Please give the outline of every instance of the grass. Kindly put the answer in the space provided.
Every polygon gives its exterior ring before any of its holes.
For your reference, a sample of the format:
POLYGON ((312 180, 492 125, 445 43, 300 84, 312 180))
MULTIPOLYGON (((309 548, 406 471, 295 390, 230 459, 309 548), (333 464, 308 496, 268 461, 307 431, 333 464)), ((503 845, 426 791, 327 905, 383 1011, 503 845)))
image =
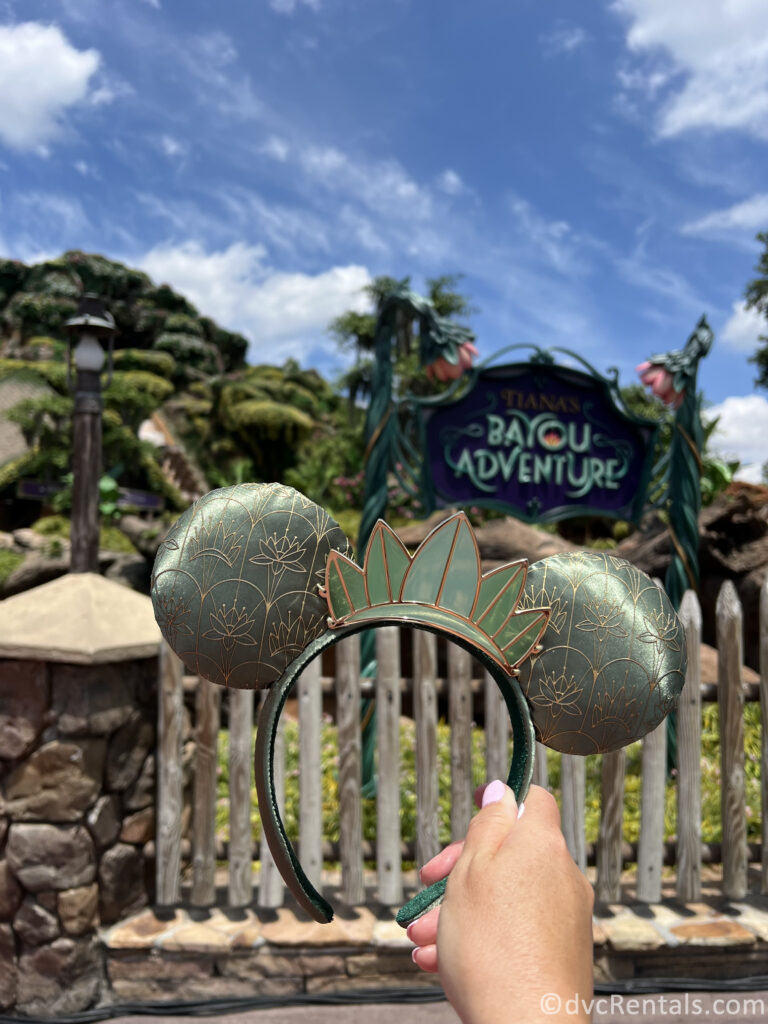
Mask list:
POLYGON ((4 584, 7 579, 13 572, 25 559, 25 554, 7 550, 0 550, 0 585, 4 584))
MULTIPOLYGON (((719 842, 721 838, 718 705, 709 703, 704 706, 702 730, 702 841, 719 842)), ((755 841, 760 839, 760 705, 750 702, 745 709, 745 766, 748 840, 755 841)), ((335 726, 325 722, 322 728, 321 755, 324 837, 333 841, 339 838, 338 793, 338 752, 335 726)), ((414 840, 416 831, 415 762, 415 731, 412 721, 402 721, 400 731, 401 748, 400 803, 401 834, 404 840, 414 840)), ((286 720, 286 796, 283 820, 290 840, 298 840, 299 810, 298 727, 296 721, 286 720)), ((628 841, 637 841, 640 828, 641 772, 641 743, 628 746, 625 791, 624 838, 628 841)), ((439 830, 441 844, 450 843, 450 728, 442 721, 438 726, 439 802, 439 830)), ((586 758, 586 806, 585 829, 587 841, 597 840, 600 812, 600 756, 586 758)), ((228 763, 228 731, 221 730, 218 751, 217 834, 225 840, 229 836, 228 763)), ((473 728, 472 782, 477 786, 485 780, 484 732, 473 728)), ((667 783, 665 801, 665 836, 670 839, 676 833, 676 789, 674 779, 667 783)), ((376 839, 376 799, 363 799, 363 832, 366 839, 376 839)), ((560 757, 551 750, 548 754, 549 783, 559 800, 560 757)), ((251 789, 251 817, 254 840, 260 839, 260 824, 255 790, 251 789)))
MULTIPOLYGON (((31 525, 35 532, 50 538, 52 545, 57 541, 69 539, 71 525, 68 517, 61 515, 44 516, 31 525)), ((136 553, 136 549, 130 540, 117 526, 103 522, 100 527, 100 536, 99 543, 100 549, 114 552, 127 553, 136 553)))

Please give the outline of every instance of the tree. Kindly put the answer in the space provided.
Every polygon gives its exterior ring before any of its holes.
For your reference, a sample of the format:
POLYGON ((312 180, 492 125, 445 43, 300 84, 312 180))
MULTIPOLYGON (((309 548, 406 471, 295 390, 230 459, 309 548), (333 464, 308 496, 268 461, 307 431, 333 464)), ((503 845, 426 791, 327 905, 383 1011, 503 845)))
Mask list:
POLYGON ((303 443, 314 433, 327 427, 330 414, 339 403, 329 384, 315 370, 302 370, 294 360, 289 360, 281 367, 263 365, 249 367, 234 374, 214 375, 193 383, 166 407, 182 439, 196 457, 210 482, 218 487, 234 482, 238 477, 267 480, 282 480, 299 458, 303 443))
POLYGON ((0 349, 3 355, 30 358, 29 343, 36 336, 45 335, 61 341, 66 340, 65 321, 75 313, 79 297, 86 292, 96 293, 104 299, 117 323, 116 348, 151 350, 171 353, 176 360, 174 372, 181 381, 212 372, 232 372, 244 367, 247 342, 241 335, 222 330, 210 318, 202 317, 191 303, 164 283, 157 287, 146 274, 100 255, 72 250, 58 258, 30 267, 13 260, 0 260, 0 349))
MULTIPOLYGON (((29 446, 28 452, 0 466, 0 490, 15 485, 21 478, 30 477, 57 484, 62 482, 71 465, 71 451, 73 398, 67 386, 66 368, 62 362, 0 359, 0 380, 20 375, 41 385, 39 395, 25 399, 8 412, 8 418, 19 425, 29 446)), ((110 384, 103 391, 103 458, 105 470, 124 486, 150 490, 163 496, 172 508, 183 508, 183 500, 176 489, 166 478, 158 462, 156 448, 138 438, 138 425, 172 393, 174 387, 166 378, 145 368, 115 370, 110 384)), ((138 362, 141 354, 132 352, 134 360, 138 362)))
MULTIPOLYGON (((747 308, 756 310, 768 320, 768 231, 757 234, 757 240, 765 247, 755 268, 759 276, 752 280, 747 286, 745 294, 747 308)), ((755 382, 758 387, 768 388, 768 335, 764 334, 759 337, 760 345, 750 360, 758 367, 758 373, 755 382)))
POLYGON ((148 489, 164 496, 171 507, 183 507, 183 499, 161 469, 156 448, 138 439, 139 424, 180 390, 216 374, 235 374, 244 368, 247 342, 242 336, 222 329, 208 318, 200 316, 192 303, 165 284, 156 286, 146 274, 100 255, 73 251, 31 267, 14 260, 0 260, 0 379, 19 374, 40 385, 38 393, 19 403, 7 416, 21 427, 29 446, 27 453, 0 466, 0 489, 9 488, 25 476, 60 484, 71 464, 72 396, 68 385, 66 362, 67 338, 66 321, 76 312, 80 295, 91 291, 103 297, 116 320, 114 374, 104 393, 103 444, 105 469, 125 486, 148 489))
MULTIPOLYGON (((353 350, 356 356, 355 363, 340 379, 339 386, 348 392, 351 407, 359 397, 369 394, 371 379, 371 353, 373 349, 378 312, 385 297, 397 288, 410 288, 410 275, 400 280, 381 274, 362 289, 371 303, 374 311, 360 314, 352 309, 330 322, 329 331, 343 350, 353 350)), ((413 320, 402 316, 398 329, 395 350, 395 373, 398 383, 397 392, 429 393, 437 389, 420 370, 413 342, 413 320)), ((460 273, 426 279, 427 296, 440 316, 456 318, 468 317, 474 311, 469 298, 456 289, 462 277, 460 273)))
MULTIPOLYGON (((700 484, 702 505, 707 506, 730 484, 739 465, 738 461, 725 461, 711 448, 711 440, 720 419, 715 418, 703 422, 703 445, 701 453, 700 484)), ((621 388, 621 398, 630 411, 645 418, 658 421, 659 425, 655 453, 655 465, 662 463, 669 450, 673 431, 673 418, 671 413, 656 396, 646 391, 642 385, 637 384, 621 388)), ((651 499, 658 494, 661 482, 658 471, 651 481, 649 492, 651 499)))

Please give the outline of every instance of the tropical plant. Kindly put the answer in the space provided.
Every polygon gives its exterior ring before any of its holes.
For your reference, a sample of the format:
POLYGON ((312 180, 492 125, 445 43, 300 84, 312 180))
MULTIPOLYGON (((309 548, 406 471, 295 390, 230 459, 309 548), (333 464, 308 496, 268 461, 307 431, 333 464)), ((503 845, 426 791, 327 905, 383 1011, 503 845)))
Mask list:
MULTIPOLYGON (((703 449, 701 455, 701 471, 700 480, 702 503, 705 507, 729 486, 739 465, 738 460, 723 460, 712 448, 711 439, 717 427, 718 417, 703 421, 703 449)), ((657 395, 647 393, 641 385, 632 385, 621 389, 621 396, 628 409, 636 414, 658 422, 659 426, 655 456, 656 463, 661 463, 668 451, 671 443, 673 424, 673 415, 657 395)), ((657 491, 661 483, 661 476, 657 471, 652 480, 650 490, 651 496, 657 491)))
MULTIPOLYGON (((746 307, 755 310, 768 321, 768 232, 757 233, 756 238, 764 247, 755 269, 758 275, 747 285, 745 293, 746 307)), ((762 335, 758 338, 759 344, 754 354, 749 358, 757 366, 758 372, 755 383, 759 387, 768 388, 768 333, 762 335)))
MULTIPOLYGON (((264 365, 254 366, 233 374, 214 375, 195 381, 166 406, 180 437, 197 459, 210 482, 217 486, 226 486, 247 474, 253 479, 294 481, 298 474, 289 472, 302 458, 303 447, 312 438, 333 432, 339 400, 328 383, 315 371, 301 369, 294 360, 289 360, 281 367, 264 365)), ((302 488, 303 478, 299 472, 297 485, 312 498, 317 487, 302 488)), ((322 481, 315 482, 322 489, 322 481)))
MULTIPOLYGON (((356 360, 340 379, 339 386, 349 394, 350 405, 369 394, 372 378, 372 357, 378 313, 385 298, 394 290, 410 288, 410 276, 399 280, 387 275, 380 275, 362 289, 373 310, 369 314, 351 310, 332 320, 328 330, 342 349, 354 352, 356 360)), ((401 314, 395 334, 394 355, 395 392, 399 395, 406 393, 428 394, 440 389, 421 367, 414 342, 414 318, 401 314)), ((470 315, 474 310, 468 297, 456 290, 462 274, 450 274, 426 280, 427 296, 439 316, 462 319, 470 315)))
MULTIPOLYGON (((50 483, 66 485, 66 476, 71 464, 73 398, 67 387, 66 369, 62 363, 44 361, 29 363, 22 360, 0 360, 0 379, 13 375, 40 382, 40 394, 24 399, 7 413, 8 419, 19 426, 30 448, 25 454, 0 467, 0 490, 15 484, 22 478, 31 477, 50 483)), ((109 385, 103 391, 103 463, 117 484, 151 490, 163 496, 173 508, 182 508, 184 503, 178 491, 166 478, 158 462, 156 448, 137 437, 138 425, 172 393, 173 387, 166 379, 145 370, 115 371, 109 385)))

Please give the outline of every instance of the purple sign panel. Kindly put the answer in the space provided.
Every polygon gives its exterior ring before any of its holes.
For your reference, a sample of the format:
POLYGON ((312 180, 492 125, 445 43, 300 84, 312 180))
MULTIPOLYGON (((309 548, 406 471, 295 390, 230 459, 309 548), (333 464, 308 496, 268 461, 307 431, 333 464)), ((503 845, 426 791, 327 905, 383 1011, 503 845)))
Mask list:
POLYGON ((545 364, 516 364, 480 371, 471 390, 458 400, 423 410, 426 452, 424 490, 431 507, 472 506, 498 507, 526 520, 553 521, 569 517, 596 514, 632 520, 638 519, 644 506, 652 465, 656 424, 627 413, 617 405, 610 382, 570 368, 545 364))

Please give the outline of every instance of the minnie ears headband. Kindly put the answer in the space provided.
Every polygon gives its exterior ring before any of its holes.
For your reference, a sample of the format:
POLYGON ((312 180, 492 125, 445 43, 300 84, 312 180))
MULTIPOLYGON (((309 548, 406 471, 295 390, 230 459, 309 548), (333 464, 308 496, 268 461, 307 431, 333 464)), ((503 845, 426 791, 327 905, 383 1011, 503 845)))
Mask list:
MULTIPOLYGON (((535 740, 564 753, 590 754, 616 750, 653 730, 675 706, 685 679, 686 658, 683 628, 666 594, 650 578, 626 561, 602 552, 559 554, 532 564, 516 561, 483 575, 476 538, 464 513, 457 513, 435 528, 412 556, 383 520, 373 529, 361 567, 347 556, 348 542, 342 530, 326 511, 289 486, 253 483, 218 489, 202 497, 177 520, 158 551, 152 582, 154 610, 163 634, 189 671, 225 687, 269 689, 259 716, 255 756, 255 778, 264 834, 280 872, 301 906, 317 921, 330 922, 334 912, 305 875, 284 830, 274 792, 273 758, 278 719, 291 688, 308 661, 343 637, 377 625, 400 624, 441 634, 470 651, 494 678, 505 699, 513 727, 513 755, 508 780, 519 801, 525 798, 533 772, 535 740)), ((444 881, 426 889, 400 911, 398 921, 405 925, 442 900, 444 881)))

